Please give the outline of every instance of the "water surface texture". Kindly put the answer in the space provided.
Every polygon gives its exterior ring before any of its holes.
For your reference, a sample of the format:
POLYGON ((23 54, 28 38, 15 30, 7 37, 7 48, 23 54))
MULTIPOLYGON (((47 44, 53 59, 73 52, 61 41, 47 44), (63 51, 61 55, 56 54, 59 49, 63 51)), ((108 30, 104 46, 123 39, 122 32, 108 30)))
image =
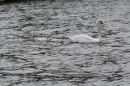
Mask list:
POLYGON ((25 2, 15 3, 1 4, 0 7, 0 78, 0 85, 3 86, 129 86, 130 84, 130 0, 124 0, 122 3, 122 0, 85 0, 77 1, 79 0, 69 1, 63 1, 59 0, 54 2, 44 1, 39 1, 25 2), (97 31, 95 25, 95 20, 101 19, 104 23, 101 27, 103 40, 102 43, 89 44, 83 43, 72 43, 65 38, 63 43, 58 43, 38 41, 23 42, 23 38, 30 37, 35 34, 38 37, 42 37, 52 33, 52 38, 64 36, 66 37, 71 36, 78 34, 84 33, 96 38, 97 36, 97 31))

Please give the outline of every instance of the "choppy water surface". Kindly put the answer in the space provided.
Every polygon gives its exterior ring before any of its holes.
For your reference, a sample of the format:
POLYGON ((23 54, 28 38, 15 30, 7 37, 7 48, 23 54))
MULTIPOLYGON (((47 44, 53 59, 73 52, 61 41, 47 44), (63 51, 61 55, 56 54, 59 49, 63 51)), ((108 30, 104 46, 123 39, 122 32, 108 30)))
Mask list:
POLYGON ((129 86, 130 82, 130 39, 129 41, 130 35, 130 4, 129 0, 122 1, 120 0, 90 0, 78 1, 63 1, 56 2, 38 1, 15 3, 1 4, 0 7, 0 78, 0 82, 1 86, 68 86, 129 86), (101 25, 103 41, 101 44, 85 44, 71 43, 65 39, 63 43, 44 42, 36 41, 24 42, 22 41, 24 37, 30 37, 34 34, 38 37, 44 36, 51 33, 53 37, 67 36, 66 37, 78 34, 85 33, 93 37, 97 37, 97 32, 95 28, 95 19, 100 19, 105 23, 102 27, 101 25))

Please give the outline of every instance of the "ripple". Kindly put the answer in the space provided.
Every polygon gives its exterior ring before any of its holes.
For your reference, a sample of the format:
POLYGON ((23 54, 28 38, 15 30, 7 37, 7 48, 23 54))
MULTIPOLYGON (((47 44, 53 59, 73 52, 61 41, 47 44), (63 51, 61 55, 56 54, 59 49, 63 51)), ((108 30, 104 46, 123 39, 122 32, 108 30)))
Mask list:
POLYGON ((65 85, 74 86, 115 86, 119 85, 124 86, 129 86, 129 68, 130 54, 129 29, 129 1, 122 2, 121 0, 117 1, 104 1, 100 0, 94 1, 90 0, 86 1, 70 1, 60 1, 58 0, 54 2, 46 1, 30 1, 18 3, 14 3, 2 4, 0 7, 1 14, 0 17, 0 36, 1 40, 0 45, 0 77, 1 75, 0 83, 4 86, 20 86, 25 85, 30 86, 62 86, 67 86, 65 85), (52 38, 64 36, 66 37, 78 34, 84 33, 96 38, 97 36, 97 32, 95 29, 95 19, 102 19, 105 25, 101 26, 102 31, 103 43, 88 44, 72 43, 68 39, 64 39, 63 43, 44 42, 36 41, 23 42, 23 37, 30 37, 35 34, 38 37, 42 37, 52 33, 52 38))

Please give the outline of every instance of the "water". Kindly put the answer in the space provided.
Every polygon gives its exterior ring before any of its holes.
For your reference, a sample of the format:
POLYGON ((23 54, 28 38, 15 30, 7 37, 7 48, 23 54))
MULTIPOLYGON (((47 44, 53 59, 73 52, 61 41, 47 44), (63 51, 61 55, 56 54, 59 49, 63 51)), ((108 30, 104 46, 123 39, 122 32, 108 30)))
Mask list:
POLYGON ((0 7, 0 69, 0 85, 3 86, 68 86, 129 86, 130 82, 130 66, 130 40, 129 42, 130 32, 129 28, 130 24, 130 5, 129 0, 122 1, 118 0, 110 1, 112 0, 86 0, 78 1, 58 1, 54 2, 44 1, 38 1, 15 3, 1 4, 0 7), (71 43, 65 39, 63 43, 44 42, 36 41, 24 42, 22 41, 24 37, 30 37, 33 35, 40 37, 47 35, 51 33, 53 37, 58 37, 62 36, 62 35, 66 37, 82 33, 87 34, 93 37, 97 37, 97 32, 95 28, 95 19, 101 19, 105 23, 102 27, 101 25, 103 41, 101 44, 87 44, 71 43))

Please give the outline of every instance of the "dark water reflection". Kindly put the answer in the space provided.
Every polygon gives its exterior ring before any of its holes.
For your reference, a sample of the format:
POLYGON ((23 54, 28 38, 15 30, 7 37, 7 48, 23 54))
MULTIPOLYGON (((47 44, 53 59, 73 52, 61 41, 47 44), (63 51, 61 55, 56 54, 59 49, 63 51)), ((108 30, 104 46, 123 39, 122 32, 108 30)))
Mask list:
POLYGON ((0 68, 0 84, 3 86, 65 86, 125 86, 129 86, 130 82, 130 76, 129 72, 130 70, 129 66, 130 56, 130 45, 129 36, 130 32, 129 28, 130 16, 130 5, 129 0, 124 1, 118 0, 113 1, 107 0, 108 1, 98 0, 86 0, 78 1, 63 1, 55 2, 51 3, 47 1, 38 1, 4 4, 0 6, 0 68), (59 37, 63 35, 66 37, 73 35, 82 33, 86 33, 94 37, 97 37, 97 33, 95 29, 95 19, 101 19, 105 23, 102 27, 102 32, 103 42, 100 44, 85 44, 71 43, 65 39, 63 43, 43 42, 37 41, 24 42, 22 41, 24 37, 30 37, 35 34, 38 37, 42 37, 51 33, 53 37, 59 37))

